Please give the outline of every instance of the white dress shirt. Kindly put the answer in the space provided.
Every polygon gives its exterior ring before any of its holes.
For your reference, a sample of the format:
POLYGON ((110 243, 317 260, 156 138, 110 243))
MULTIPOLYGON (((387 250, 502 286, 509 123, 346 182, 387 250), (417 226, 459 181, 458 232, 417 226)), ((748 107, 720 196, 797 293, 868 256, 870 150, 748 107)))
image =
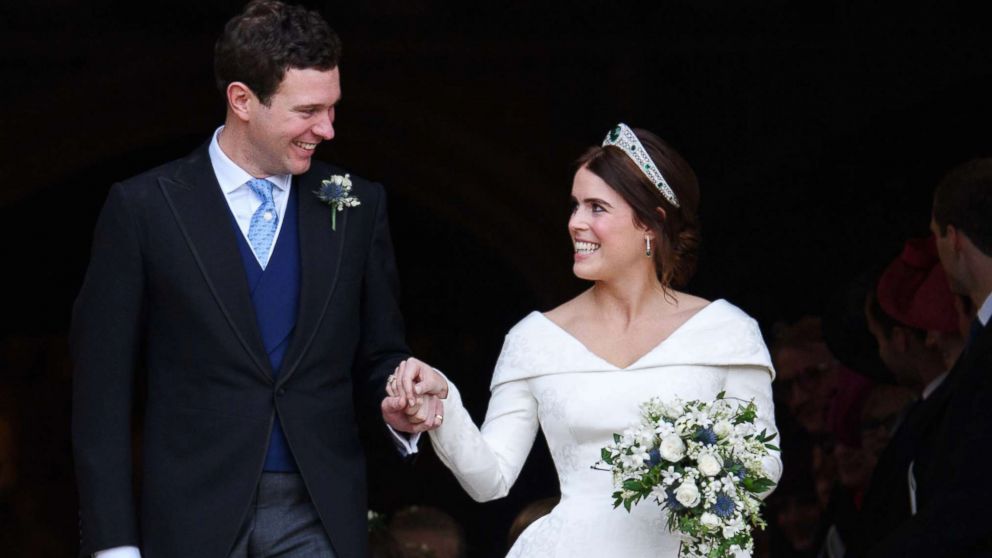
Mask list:
POLYGON ((925 386, 923 390, 921 395, 921 399, 926 400, 943 382, 947 377, 950 371, 948 371, 941 374, 935 378, 925 386))
POLYGON ((262 204, 262 200, 251 190, 247 183, 254 178, 264 178, 275 185, 272 192, 278 220, 276 232, 273 238, 273 248, 277 242, 282 226, 289 197, 292 176, 288 174, 265 177, 254 177, 231 160, 222 150, 218 141, 224 127, 220 126, 215 132, 208 149, 210 160, 219 185, 244 237, 248 241, 248 233, 252 217, 262 204))

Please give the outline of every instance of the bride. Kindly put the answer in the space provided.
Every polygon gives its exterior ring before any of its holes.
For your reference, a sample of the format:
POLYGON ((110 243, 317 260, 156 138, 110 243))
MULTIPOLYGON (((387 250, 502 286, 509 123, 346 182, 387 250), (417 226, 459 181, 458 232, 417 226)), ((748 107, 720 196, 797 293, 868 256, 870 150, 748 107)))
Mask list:
MULTIPOLYGON (((639 405, 651 397, 712 400, 723 390, 729 396, 757 402, 759 427, 775 433, 771 387, 774 371, 756 322, 724 299, 711 302, 674 289, 685 284, 693 272, 698 241, 698 185, 694 172, 679 154, 654 134, 621 124, 611 130, 601 146, 591 148, 579 159, 572 187, 572 214, 567 226, 574 245, 574 273, 594 286, 548 313, 532 312, 508 332, 491 383, 492 395, 484 424, 478 429, 463 406, 458 389, 451 381, 414 358, 402 363, 388 383, 387 393, 414 403, 422 393, 443 397, 445 415, 429 416, 430 437, 436 453, 475 501, 486 501, 504 497, 517 478, 540 427, 546 436, 560 481, 561 501, 551 513, 532 524, 509 551, 509 557, 524 557, 677 556, 680 538, 665 528, 665 512, 653 501, 644 501, 629 512, 612 506, 612 474, 591 467, 600 459, 600 449, 612 442, 612 434, 622 432, 639 420, 639 405)), ((763 462, 768 477, 777 482, 782 470, 777 451, 763 462)))

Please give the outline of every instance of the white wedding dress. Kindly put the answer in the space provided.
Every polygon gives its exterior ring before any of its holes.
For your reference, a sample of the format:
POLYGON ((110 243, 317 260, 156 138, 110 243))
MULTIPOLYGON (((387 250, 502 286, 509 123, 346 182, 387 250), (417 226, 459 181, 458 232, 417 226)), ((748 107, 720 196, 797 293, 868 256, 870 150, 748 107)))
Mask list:
MULTIPOLYGON (((481 432, 463 406, 457 388, 450 381, 443 425, 429 434, 435 451, 467 492, 478 502, 504 497, 516 479, 534 442, 539 425, 543 430, 560 480, 561 502, 550 514, 536 521, 519 538, 507 556, 516 558, 677 557, 680 539, 665 528, 665 512, 654 501, 643 501, 630 512, 612 506, 612 473, 591 468, 600 460, 600 449, 612 442, 612 436, 639 422, 639 404, 652 397, 711 400, 722 390, 730 397, 756 401, 759 411, 759 427, 774 431, 771 382, 775 374, 756 322, 730 303, 719 299, 702 309, 656 347, 626 368, 618 369, 587 349, 582 343, 540 313, 532 312, 508 333, 492 379, 492 396, 481 432)), ((781 461, 776 453, 764 463, 770 477, 777 481, 781 474, 781 461)))

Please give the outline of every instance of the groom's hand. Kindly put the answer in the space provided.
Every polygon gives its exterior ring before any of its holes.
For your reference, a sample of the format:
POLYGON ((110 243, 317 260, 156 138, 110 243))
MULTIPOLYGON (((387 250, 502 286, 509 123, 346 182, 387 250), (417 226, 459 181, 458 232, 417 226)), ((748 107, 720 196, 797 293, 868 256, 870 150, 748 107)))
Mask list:
POLYGON ((382 401, 381 408, 384 421, 397 431, 409 433, 417 433, 432 430, 438 427, 443 419, 443 404, 439 398, 429 395, 417 398, 414 406, 408 406, 409 401, 404 397, 388 396, 382 401))
POLYGON ((447 381, 429 365, 411 357, 401 363, 387 381, 386 389, 388 396, 382 403, 383 418, 395 429, 406 432, 421 432, 436 429, 443 422, 443 404, 440 400, 447 397, 447 381))

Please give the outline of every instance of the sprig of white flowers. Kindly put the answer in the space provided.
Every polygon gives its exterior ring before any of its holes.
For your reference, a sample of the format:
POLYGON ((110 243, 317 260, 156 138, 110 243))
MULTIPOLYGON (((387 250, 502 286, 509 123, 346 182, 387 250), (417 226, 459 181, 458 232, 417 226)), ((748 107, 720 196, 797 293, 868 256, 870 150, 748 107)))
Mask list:
POLYGON ((342 211, 347 207, 355 207, 361 205, 361 203, 357 196, 351 196, 352 183, 350 179, 350 174, 340 175, 335 174, 328 179, 322 180, 320 188, 314 192, 320 200, 331 206, 332 210, 331 216, 332 226, 332 230, 336 230, 336 213, 342 211))
POLYGON ((674 400, 668 404, 655 397, 641 405, 642 421, 621 434, 614 434, 614 444, 601 449, 602 460, 611 467, 614 478, 614 508, 622 505, 628 510, 642 500, 650 498, 668 510, 668 526, 671 531, 684 534, 679 557, 704 558, 722 558, 753 551, 752 528, 766 525, 760 514, 761 502, 760 495, 776 485, 763 470, 762 459, 779 448, 770 443, 777 435, 756 429, 757 408, 754 402, 730 402, 722 391, 712 402, 674 400))
POLYGON ((381 530, 386 528, 386 515, 370 509, 367 512, 367 530, 370 534, 374 531, 381 530))

